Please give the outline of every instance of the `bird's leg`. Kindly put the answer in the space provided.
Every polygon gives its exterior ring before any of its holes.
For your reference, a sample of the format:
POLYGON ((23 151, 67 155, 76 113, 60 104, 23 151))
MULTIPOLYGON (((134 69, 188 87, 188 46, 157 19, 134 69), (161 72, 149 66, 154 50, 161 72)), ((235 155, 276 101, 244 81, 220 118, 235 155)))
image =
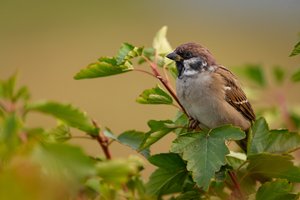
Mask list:
POLYGON ((199 128, 199 124, 200 124, 198 120, 192 119, 194 118, 189 117, 189 121, 188 130, 190 131, 195 130, 199 128))

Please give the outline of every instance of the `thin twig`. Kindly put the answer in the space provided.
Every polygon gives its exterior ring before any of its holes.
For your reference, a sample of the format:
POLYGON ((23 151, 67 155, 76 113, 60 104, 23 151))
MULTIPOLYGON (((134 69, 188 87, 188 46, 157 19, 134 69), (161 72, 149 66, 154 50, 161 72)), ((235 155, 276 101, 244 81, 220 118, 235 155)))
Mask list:
POLYGON ((135 71, 145 73, 155 78, 156 78, 156 76, 152 74, 152 73, 145 70, 139 69, 135 69, 132 71, 135 71))
POLYGON ((292 153, 299 150, 300 148, 300 147, 295 147, 297 148, 292 149, 286 152, 288 153, 292 153))
POLYGON ((69 139, 86 139, 93 140, 93 138, 85 136, 73 136, 69 139))
POLYGON ((169 81, 168 81, 163 77, 162 76, 159 72, 158 69, 157 64, 151 61, 145 56, 142 57, 149 63, 149 64, 153 72, 153 75, 161 82, 171 95, 177 103, 182 109, 182 110, 188 117, 187 113, 184 108, 179 101, 179 99, 178 99, 175 91, 172 87, 169 81))
POLYGON ((167 71, 167 65, 165 65, 167 64, 163 65, 163 70, 165 78, 167 82, 171 82, 170 81, 167 71))
MULTIPOLYGON (((95 138, 100 145, 102 149, 104 154, 105 154, 106 159, 111 160, 112 158, 109 148, 109 139, 104 135, 102 131, 99 131, 98 135, 94 136, 91 136, 95 138)), ((99 129, 99 127, 95 120, 92 120, 94 126, 99 129)))
POLYGON ((235 199, 244 200, 246 199, 243 193, 242 192, 241 188, 236 175, 235 172, 231 171, 228 172, 228 173, 231 179, 234 186, 233 196, 234 195, 236 195, 235 197, 237 198, 235 199), (236 191, 236 194, 235 193, 236 191))

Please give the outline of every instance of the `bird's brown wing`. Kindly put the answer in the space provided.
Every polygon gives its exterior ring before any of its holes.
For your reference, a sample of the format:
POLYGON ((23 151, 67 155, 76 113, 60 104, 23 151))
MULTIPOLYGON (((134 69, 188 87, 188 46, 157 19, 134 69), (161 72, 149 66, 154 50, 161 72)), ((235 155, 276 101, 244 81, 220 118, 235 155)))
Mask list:
POLYGON ((223 79, 225 83, 225 100, 237 110, 246 118, 250 121, 254 121, 255 119, 255 115, 253 111, 252 107, 247 98, 245 94, 238 84, 237 81, 236 77, 227 69, 225 67, 219 66, 216 71, 223 79))

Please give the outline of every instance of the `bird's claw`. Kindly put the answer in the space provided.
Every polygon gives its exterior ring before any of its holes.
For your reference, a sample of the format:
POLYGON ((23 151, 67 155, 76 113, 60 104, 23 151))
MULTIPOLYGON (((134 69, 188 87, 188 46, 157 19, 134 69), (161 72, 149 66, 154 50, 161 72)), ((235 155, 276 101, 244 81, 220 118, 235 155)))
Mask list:
POLYGON ((199 123, 200 125, 199 121, 196 120, 192 118, 189 118, 189 122, 188 129, 190 131, 195 130, 199 128, 199 123))

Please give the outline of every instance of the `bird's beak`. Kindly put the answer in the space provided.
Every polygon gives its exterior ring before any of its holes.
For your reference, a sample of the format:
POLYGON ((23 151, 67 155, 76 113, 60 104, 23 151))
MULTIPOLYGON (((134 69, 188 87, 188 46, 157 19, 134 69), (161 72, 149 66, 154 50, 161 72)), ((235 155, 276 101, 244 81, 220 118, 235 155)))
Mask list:
POLYGON ((174 52, 171 53, 166 56, 166 57, 177 62, 181 61, 184 59, 182 57, 174 52))

